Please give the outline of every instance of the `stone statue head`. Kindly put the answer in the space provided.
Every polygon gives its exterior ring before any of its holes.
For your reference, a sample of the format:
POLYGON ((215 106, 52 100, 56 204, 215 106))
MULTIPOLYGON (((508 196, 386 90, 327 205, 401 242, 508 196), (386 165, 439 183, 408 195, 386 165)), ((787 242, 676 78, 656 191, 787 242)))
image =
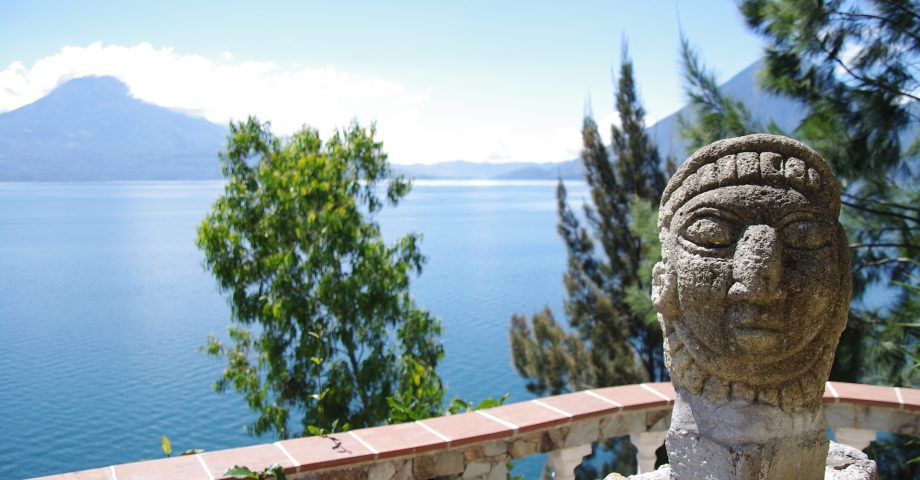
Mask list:
POLYGON ((758 134, 716 142, 695 152, 670 179, 661 199, 658 228, 662 245, 662 261, 655 266, 652 295, 664 330, 666 360, 675 386, 706 397, 709 401, 742 401, 772 405, 788 410, 819 407, 839 337, 846 323, 851 292, 849 255, 845 234, 839 223, 840 195, 836 179, 818 154, 803 144, 785 137, 758 134))

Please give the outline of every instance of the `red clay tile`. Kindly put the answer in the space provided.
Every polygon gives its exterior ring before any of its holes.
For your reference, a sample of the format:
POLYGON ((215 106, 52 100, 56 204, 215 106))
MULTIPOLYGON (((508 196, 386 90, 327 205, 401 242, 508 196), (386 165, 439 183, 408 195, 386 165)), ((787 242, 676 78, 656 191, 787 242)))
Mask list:
POLYGON ((623 405, 624 410, 637 409, 643 408, 669 405, 669 402, 652 392, 638 385, 628 385, 622 386, 602 388, 592 390, 596 393, 604 397, 615 401, 623 405))
POLYGON ((825 387, 824 393, 822 399, 824 403, 833 403, 837 401, 837 397, 832 389, 831 382, 826 382, 825 387))
POLYGON ((374 454, 348 433, 337 433, 324 436, 317 436, 286 440, 279 442, 301 465, 297 470, 303 472, 345 464, 357 463, 374 459, 374 454))
POLYGON ((427 419, 421 422, 450 439, 450 446, 456 446, 509 436, 513 434, 513 429, 475 413, 470 412, 427 419))
POLYGON ((904 408, 913 410, 916 409, 920 409, 920 389, 906 388, 900 388, 900 392, 904 403, 904 408))
POLYGON ((447 447, 447 441, 435 435, 421 426, 414 423, 404 423, 358 430, 353 432, 368 444, 379 452, 379 458, 385 458, 419 452, 430 451, 447 447))
POLYGON ((161 480, 172 479, 195 480, 208 480, 208 476, 198 459, 193 455, 188 455, 150 461, 116 465, 115 469, 118 480, 161 480))
POLYGON ((31 479, 33 480, 113 480, 110 470, 107 466, 106 468, 101 468, 54 475, 31 479))
POLYGON ((253 446, 215 451, 202 453, 201 456, 214 478, 222 478, 227 470, 234 466, 245 466, 254 471, 261 471, 265 468, 276 463, 282 465, 286 472, 293 472, 295 466, 279 448, 272 444, 262 444, 253 446))
POLYGON ((525 401, 483 410, 481 412, 517 426, 519 432, 524 432, 541 429, 569 422, 571 418, 529 401, 525 401))
POLYGON ((644 384, 660 393, 666 397, 672 402, 676 400, 676 392, 671 382, 658 382, 654 383, 650 383, 644 384))
POLYGON ((892 387, 888 387, 840 382, 832 382, 834 387, 838 393, 842 402, 872 405, 900 407, 900 404, 892 387))
POLYGON ((604 415, 618 411, 619 407, 595 397, 583 391, 538 399, 544 403, 573 415, 572 419, 580 419, 604 415))

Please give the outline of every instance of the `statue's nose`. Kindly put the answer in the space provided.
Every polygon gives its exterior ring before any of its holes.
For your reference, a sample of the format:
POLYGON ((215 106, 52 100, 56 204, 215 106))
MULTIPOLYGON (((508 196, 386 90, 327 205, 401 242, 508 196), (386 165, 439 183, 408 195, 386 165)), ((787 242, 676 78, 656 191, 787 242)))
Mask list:
POLYGON ((728 292, 729 297, 733 299, 758 304, 763 304, 781 300, 785 298, 785 294, 781 287, 782 273, 782 253, 776 230, 768 225, 751 225, 745 229, 736 247, 733 262, 733 283, 728 292))

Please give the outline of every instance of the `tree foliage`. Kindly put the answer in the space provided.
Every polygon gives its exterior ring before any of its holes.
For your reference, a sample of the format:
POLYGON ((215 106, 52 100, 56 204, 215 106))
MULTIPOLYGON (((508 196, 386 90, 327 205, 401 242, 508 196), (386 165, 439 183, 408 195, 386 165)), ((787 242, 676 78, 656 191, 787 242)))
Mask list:
POLYGON ((691 111, 691 117, 677 116, 679 132, 688 143, 688 148, 691 152, 720 139, 736 137, 763 131, 763 127, 751 117, 750 112, 743 102, 723 93, 718 83, 714 72, 706 68, 687 38, 681 36, 681 61, 686 95, 691 111))
POLYGON ((273 430, 279 437, 377 425, 387 419, 390 409, 388 398, 422 413, 439 413, 444 393, 435 368, 443 353, 438 320, 415 305, 408 292, 411 275, 420 273, 424 260, 415 233, 386 245, 374 216, 387 204, 394 206, 409 192, 410 184, 400 177, 393 178, 374 128, 367 130, 355 124, 334 133, 325 143, 316 130, 304 128, 285 140, 272 135, 269 125, 253 119, 232 124, 225 151, 220 154, 226 186, 199 227, 197 242, 221 290, 229 295, 233 323, 229 330, 229 344, 211 336, 204 350, 227 361, 227 367, 215 386, 220 392, 231 388, 241 393, 258 416, 250 431, 257 434, 273 430), (291 424, 298 419, 302 429, 294 431, 291 424))
POLYGON ((581 154, 591 200, 584 205, 583 216, 579 216, 568 203, 565 185, 560 180, 557 192, 559 221, 558 231, 567 249, 568 259, 564 282, 567 294, 564 305, 569 328, 559 325, 549 308, 528 319, 522 315, 513 315, 511 322, 511 345, 515 369, 527 379, 529 390, 542 394, 576 390, 590 386, 597 387, 666 379, 668 375, 663 363, 661 330, 655 317, 648 315, 647 304, 634 301, 650 288, 651 276, 642 274, 649 258, 659 255, 636 231, 636 227, 650 219, 632 217, 636 213, 656 217, 652 204, 657 201, 664 184, 659 153, 645 132, 644 113, 636 92, 631 61, 624 46, 615 100, 621 126, 611 125, 613 159, 603 142, 595 121, 587 114, 582 127, 583 148, 581 154))

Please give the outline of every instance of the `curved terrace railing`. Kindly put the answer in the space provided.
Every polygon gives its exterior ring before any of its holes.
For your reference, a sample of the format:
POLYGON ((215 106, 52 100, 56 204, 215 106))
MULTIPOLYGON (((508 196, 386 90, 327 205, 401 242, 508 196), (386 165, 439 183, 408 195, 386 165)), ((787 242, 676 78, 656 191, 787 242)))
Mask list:
MULTIPOLYGON (((675 393, 670 383, 651 383, 596 389, 521 402, 469 413, 432 418, 420 421, 282 441, 273 443, 114 466, 44 477, 48 480, 224 479, 223 473, 231 466, 243 464, 256 471, 276 463, 282 465, 289 479, 359 479, 376 480, 447 477, 502 480, 506 478, 506 461, 546 452, 548 467, 556 471, 555 479, 574 479, 574 470, 591 451, 591 443, 627 434, 637 448, 639 471, 650 471, 654 466, 656 449, 662 445, 668 427, 675 393)), ((920 436, 920 389, 895 388, 828 381, 824 394, 825 414, 838 442, 864 450, 880 431, 920 436)))

